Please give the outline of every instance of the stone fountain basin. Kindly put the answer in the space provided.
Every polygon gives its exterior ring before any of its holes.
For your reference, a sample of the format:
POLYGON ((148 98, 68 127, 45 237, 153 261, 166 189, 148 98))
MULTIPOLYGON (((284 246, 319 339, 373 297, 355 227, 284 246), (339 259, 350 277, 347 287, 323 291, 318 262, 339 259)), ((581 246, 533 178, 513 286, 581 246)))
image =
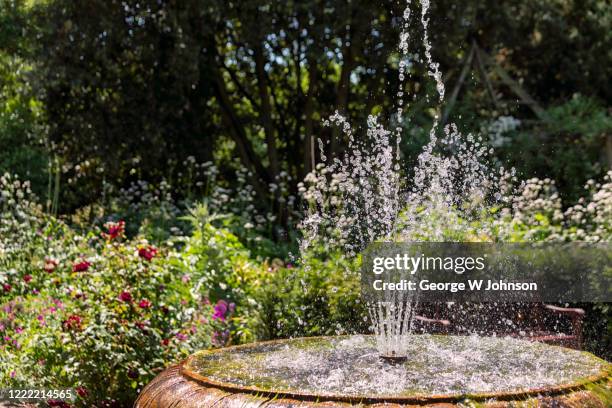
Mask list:
POLYGON ((137 407, 234 407, 252 404, 282 406, 304 405, 309 406, 395 403, 405 405, 465 404, 468 400, 488 406, 507 406, 508 402, 542 402, 572 406, 608 407, 612 401, 612 365, 589 353, 511 338, 460 336, 413 335, 409 337, 409 357, 404 364, 388 364, 380 359, 376 350, 376 339, 372 336, 349 336, 302 338, 257 343, 199 352, 160 374, 143 390, 136 403, 137 407))

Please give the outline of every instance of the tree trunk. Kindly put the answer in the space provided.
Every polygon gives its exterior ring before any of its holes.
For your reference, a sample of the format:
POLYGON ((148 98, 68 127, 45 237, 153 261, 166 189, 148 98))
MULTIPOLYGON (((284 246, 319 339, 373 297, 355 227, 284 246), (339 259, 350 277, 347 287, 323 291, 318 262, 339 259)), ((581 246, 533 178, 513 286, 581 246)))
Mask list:
MULTIPOLYGON (((347 30, 347 33, 342 51, 342 55, 343 63, 339 80, 337 85, 336 108, 341 114, 348 116, 348 105, 350 90, 350 78, 354 67, 356 47, 360 37, 359 32, 354 24, 351 24, 347 30)), ((337 156, 340 152, 342 132, 336 126, 333 130, 330 145, 331 156, 337 156)))
POLYGON ((235 141, 241 161, 253 174, 251 181, 260 198, 260 202, 267 202, 267 188, 264 183, 271 183, 271 178, 269 172, 261 163, 247 137, 246 132, 238 116, 234 110, 231 102, 227 94, 225 83, 217 66, 211 68, 214 77, 215 93, 221 109, 222 118, 229 130, 231 137, 235 141))
POLYGON ((273 181, 278 176, 280 172, 276 142, 276 138, 274 132, 274 128, 272 120, 272 109, 270 101, 270 97, 266 78, 265 67, 265 61, 262 47, 258 44, 254 49, 254 54, 258 88, 261 102, 259 115, 264 129, 269 163, 269 167, 273 181))
POLYGON ((316 78, 318 74, 317 63, 314 59, 309 62, 309 82, 305 105, 304 106, 304 130, 305 134, 303 144, 303 174, 301 175, 302 179, 310 172, 314 169, 316 160, 315 149, 314 120, 313 116, 314 112, 314 104, 315 94, 317 91, 317 83, 316 78))

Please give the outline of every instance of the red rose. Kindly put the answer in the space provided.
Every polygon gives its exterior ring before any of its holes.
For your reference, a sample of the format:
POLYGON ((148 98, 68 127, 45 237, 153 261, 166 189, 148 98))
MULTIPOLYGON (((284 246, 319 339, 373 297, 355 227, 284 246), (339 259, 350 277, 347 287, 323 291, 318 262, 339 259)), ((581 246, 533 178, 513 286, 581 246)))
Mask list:
POLYGON ((147 309, 151 307, 152 305, 152 304, 149 300, 145 299, 143 299, 139 302, 138 306, 143 309, 147 309))
POLYGON ((76 388, 77 395, 78 394, 80 397, 85 398, 88 394, 87 388, 80 386, 76 388))
POLYGON ((102 233, 103 237, 109 240, 113 240, 124 236, 125 230, 125 221, 119 221, 117 222, 109 222, 105 224, 107 231, 106 233, 102 233))
POLYGON ((7 284, 3 284, 3 288, 5 292, 10 292, 12 288, 11 285, 7 284))
POLYGON ((32 280, 32 276, 28 274, 23 277, 24 282, 28 283, 32 280))
POLYGON ((163 346, 168 346, 169 344, 169 339, 165 338, 167 339, 163 339, 161 343, 162 343, 163 346))
POLYGON ((131 302, 132 300, 132 296, 130 292, 126 291, 122 291, 119 296, 119 300, 120 300, 124 302, 131 302))
POLYGON ((81 260, 83 261, 78 262, 73 265, 73 272, 83 272, 88 270, 91 265, 91 263, 85 260, 81 260))
POLYGON ((58 264, 58 261, 54 259, 50 258, 45 258, 45 261, 43 269, 48 273, 52 273, 56 268, 58 264))
POLYGON ((81 330, 82 326, 82 319, 80 316, 76 315, 73 314, 68 317, 62 324, 65 330, 75 331, 77 330, 81 330))
POLYGON ((155 247, 151 246, 146 246, 148 247, 143 247, 139 248, 138 255, 142 258, 148 261, 151 261, 157 254, 157 250, 155 247))

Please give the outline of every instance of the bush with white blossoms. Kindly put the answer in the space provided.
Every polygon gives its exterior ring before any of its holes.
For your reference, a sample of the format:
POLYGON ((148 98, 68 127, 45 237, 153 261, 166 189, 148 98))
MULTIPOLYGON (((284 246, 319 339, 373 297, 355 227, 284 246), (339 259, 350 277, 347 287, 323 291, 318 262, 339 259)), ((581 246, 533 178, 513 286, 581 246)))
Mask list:
POLYGON ((130 186, 116 191, 110 186, 105 192, 107 198, 96 222, 100 225, 109 219, 126 219, 129 235, 144 234, 156 241, 162 241, 172 236, 179 237, 190 233, 191 225, 182 218, 191 209, 203 201, 211 213, 226 214, 223 224, 231 229, 251 248, 262 253, 263 257, 273 254, 278 248, 271 239, 275 235, 285 240, 294 232, 290 228, 298 217, 296 209, 296 196, 290 193, 291 177, 286 171, 281 171, 274 181, 267 186, 270 199, 269 209, 257 202, 257 194, 251 183, 252 173, 237 164, 235 172, 235 182, 231 185, 226 185, 219 180, 219 170, 212 162, 198 163, 192 158, 187 158, 187 171, 179 174, 173 183, 166 180, 154 184, 143 180, 133 181, 130 186), (284 217, 285 228, 279 223, 278 213, 284 217), (273 202, 278 202, 278 208, 273 208, 273 202), (200 197, 196 202, 195 197, 200 197))
POLYGON ((585 187, 585 196, 579 199, 578 203, 563 210, 563 204, 557 192, 554 181, 547 179, 530 179, 519 188, 519 192, 513 199, 511 208, 504 209, 498 225, 505 224, 504 232, 506 240, 521 241, 546 240, 551 241, 569 241, 610 242, 612 238, 612 171, 608 171, 601 182, 589 181, 585 187))

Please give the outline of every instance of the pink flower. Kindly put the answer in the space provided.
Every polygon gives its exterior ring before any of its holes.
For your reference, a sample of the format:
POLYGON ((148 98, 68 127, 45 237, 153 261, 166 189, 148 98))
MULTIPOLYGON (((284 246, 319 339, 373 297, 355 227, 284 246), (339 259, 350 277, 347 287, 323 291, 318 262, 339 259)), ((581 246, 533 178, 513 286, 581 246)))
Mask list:
POLYGON ((151 246, 146 246, 148 247, 143 247, 139 248, 138 253, 139 256, 144 259, 148 261, 150 261, 156 256, 158 251, 155 247, 151 246))
POLYGON ((81 261, 74 264, 73 267, 73 272, 83 272, 88 270, 91 265, 91 263, 85 260, 81 260, 81 261))
POLYGON ((152 303, 148 300, 146 299, 142 299, 138 304, 139 307, 143 309, 147 309, 151 307, 152 305, 152 303))
POLYGON ((120 300, 124 302, 131 302, 132 300, 132 296, 130 292, 126 291, 122 291, 119 296, 119 300, 120 300))
POLYGON ((32 279, 32 275, 31 275, 28 274, 23 277, 24 282, 29 283, 32 279))
POLYGON ((23 328, 21 327, 17 327, 15 330, 15 331, 17 334, 21 334, 23 332, 23 328))
POLYGON ((188 336, 186 334, 182 333, 178 333, 177 332, 176 337, 179 341, 183 341, 187 340, 188 336))

